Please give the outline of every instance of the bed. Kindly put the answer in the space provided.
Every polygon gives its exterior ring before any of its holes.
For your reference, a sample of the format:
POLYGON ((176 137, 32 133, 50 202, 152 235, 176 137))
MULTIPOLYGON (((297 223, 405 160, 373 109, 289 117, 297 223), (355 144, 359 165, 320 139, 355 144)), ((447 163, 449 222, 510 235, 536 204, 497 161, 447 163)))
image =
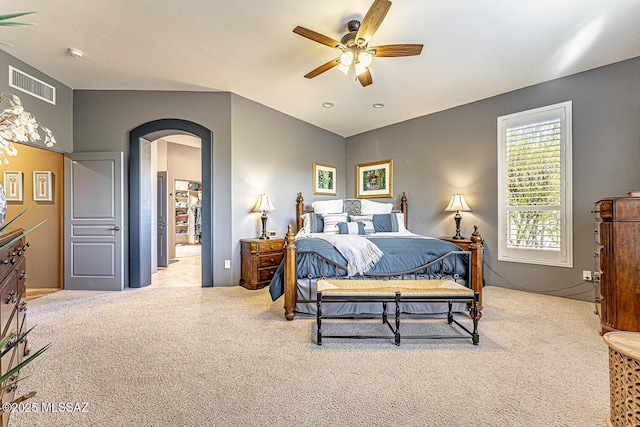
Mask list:
MULTIPOLYGON (((297 313, 315 315, 316 305, 316 280, 326 278, 375 279, 431 279, 448 278, 464 284, 479 293, 479 318, 482 310, 483 260, 483 239, 476 226, 469 242, 461 242, 457 245, 449 241, 414 234, 408 230, 408 201, 404 192, 400 199, 400 210, 394 209, 392 204, 375 202, 367 199, 350 199, 316 202, 312 204, 313 211, 306 212, 302 193, 298 193, 296 201, 296 233, 290 224, 285 240, 284 256, 270 283, 269 290, 273 301, 283 296, 286 320, 293 320, 297 313)), ((381 310, 380 306, 369 303, 336 304, 331 315, 356 316, 377 315, 381 310)), ((444 312, 447 308, 439 304, 414 306, 406 303, 401 310, 406 313, 419 315, 444 312)), ((467 305, 459 305, 454 311, 468 311, 467 305)))

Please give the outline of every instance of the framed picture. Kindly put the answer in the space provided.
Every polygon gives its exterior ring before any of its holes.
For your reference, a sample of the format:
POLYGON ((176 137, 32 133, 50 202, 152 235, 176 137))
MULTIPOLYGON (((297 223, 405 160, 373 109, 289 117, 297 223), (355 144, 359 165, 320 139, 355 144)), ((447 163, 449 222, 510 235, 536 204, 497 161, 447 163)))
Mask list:
POLYGON ((336 195, 336 186, 337 172, 336 167, 313 162, 314 195, 315 194, 336 195))
POLYGON ((357 184, 356 198, 393 197, 393 160, 386 160, 377 162, 358 164, 356 167, 356 186, 357 184))
POLYGON ((19 171, 4 171, 4 189, 7 201, 23 201, 23 173, 19 171))
POLYGON ((33 171, 33 191, 34 201, 53 201, 52 180, 52 171, 33 171))

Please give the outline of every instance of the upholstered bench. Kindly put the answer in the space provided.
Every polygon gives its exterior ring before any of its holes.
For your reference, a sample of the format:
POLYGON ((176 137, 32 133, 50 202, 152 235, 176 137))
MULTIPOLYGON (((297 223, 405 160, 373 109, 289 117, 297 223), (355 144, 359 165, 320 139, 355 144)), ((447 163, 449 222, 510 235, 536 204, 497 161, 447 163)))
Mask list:
POLYGON ((427 303, 440 302, 448 304, 447 323, 456 325, 470 336, 474 345, 478 345, 479 340, 478 327, 478 309, 479 293, 450 280, 341 280, 323 279, 317 281, 317 344, 321 346, 323 338, 353 338, 357 339, 372 338, 390 338, 390 335, 323 335, 322 326, 323 320, 327 318, 345 318, 340 316, 322 316, 322 305, 328 303, 375 302, 382 303, 382 322, 388 326, 392 333, 396 345, 400 344, 401 338, 421 339, 467 338, 467 335, 420 335, 402 336, 400 332, 401 303, 406 302, 418 303, 422 302, 427 303), (472 331, 456 320, 452 311, 452 302, 465 302, 471 304, 470 314, 473 324, 472 331), (395 304, 395 326, 388 321, 387 307, 388 303, 395 304))

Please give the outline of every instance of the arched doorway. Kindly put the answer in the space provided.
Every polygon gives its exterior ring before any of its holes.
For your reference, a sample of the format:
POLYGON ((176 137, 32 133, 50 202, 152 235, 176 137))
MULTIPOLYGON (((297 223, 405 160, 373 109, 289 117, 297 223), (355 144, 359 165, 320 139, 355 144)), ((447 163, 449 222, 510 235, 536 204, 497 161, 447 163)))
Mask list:
POLYGON ((150 170, 150 142, 171 133, 184 132, 201 138, 202 184, 202 250, 201 261, 202 287, 213 287, 213 256, 212 249, 213 235, 212 231, 213 177, 212 165, 213 141, 213 133, 208 129, 196 123, 180 119, 159 119, 141 125, 130 131, 129 198, 129 287, 136 288, 151 285, 151 244, 152 240, 151 213, 151 188, 143 177, 148 177, 150 170))

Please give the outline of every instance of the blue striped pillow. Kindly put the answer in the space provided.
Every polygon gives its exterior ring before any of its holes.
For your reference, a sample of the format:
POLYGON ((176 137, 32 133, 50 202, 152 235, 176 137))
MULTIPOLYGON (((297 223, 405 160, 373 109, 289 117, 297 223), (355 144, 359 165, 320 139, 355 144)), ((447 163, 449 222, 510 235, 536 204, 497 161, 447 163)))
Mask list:
POLYGON ((307 214, 302 215, 303 221, 303 229, 308 233, 321 233, 324 229, 324 225, 323 218, 321 214, 309 213, 305 213, 307 214))
POLYGON ((339 234, 344 234, 365 235, 365 225, 361 222, 341 222, 337 224, 339 232, 339 234))

